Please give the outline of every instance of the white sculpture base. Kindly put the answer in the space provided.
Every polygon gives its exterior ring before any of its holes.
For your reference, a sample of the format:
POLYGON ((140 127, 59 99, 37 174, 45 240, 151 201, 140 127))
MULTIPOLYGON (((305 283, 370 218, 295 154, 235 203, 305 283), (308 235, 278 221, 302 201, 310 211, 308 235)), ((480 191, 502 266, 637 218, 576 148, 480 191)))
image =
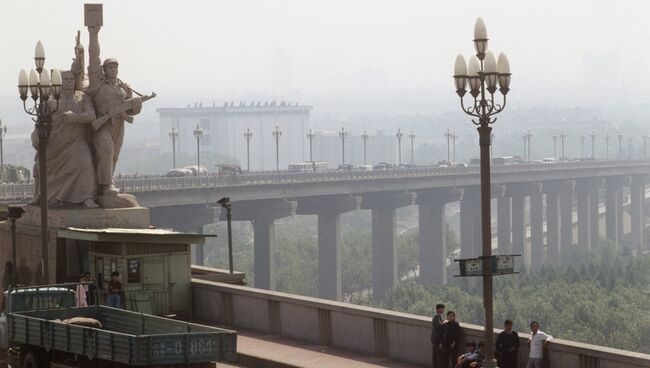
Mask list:
MULTIPOLYGON (((48 210, 48 228, 80 227, 81 228, 149 228, 150 222, 149 209, 144 207, 116 208, 100 208, 90 209, 77 206, 73 207, 60 207, 62 208, 50 207, 48 210)), ((24 206, 25 213, 16 223, 23 225, 30 225, 40 227, 40 207, 36 206, 24 206)))

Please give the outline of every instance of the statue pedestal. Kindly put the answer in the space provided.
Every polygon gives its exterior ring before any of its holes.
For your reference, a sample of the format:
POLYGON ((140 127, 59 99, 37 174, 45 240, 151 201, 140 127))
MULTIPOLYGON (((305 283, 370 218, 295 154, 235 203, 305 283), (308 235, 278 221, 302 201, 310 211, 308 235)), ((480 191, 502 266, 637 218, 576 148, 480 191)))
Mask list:
MULTIPOLYGON (((109 209, 101 208, 90 209, 86 208, 77 207, 61 208, 48 208, 48 228, 64 228, 68 227, 89 228, 148 228, 150 224, 149 209, 142 207, 120 208, 109 209)), ((40 207, 34 206, 25 206, 22 218, 17 221, 17 224, 37 226, 40 227, 40 207)))
MULTIPOLYGON (((48 231, 49 257, 48 261, 50 273, 49 278, 51 282, 58 281, 65 281, 70 276, 88 270, 85 265, 72 268, 64 266, 66 259, 78 259, 80 254, 86 254, 88 245, 69 245, 69 241, 58 238, 58 229, 70 227, 85 228, 113 228, 146 229, 150 226, 149 208, 140 207, 106 209, 102 208, 90 209, 77 206, 65 208, 48 208, 48 231)), ((17 256, 17 273, 21 284, 42 284, 42 250, 40 226, 40 207, 34 206, 24 206, 25 213, 16 222, 17 256)), ((9 221, 2 221, 0 227, 0 265, 12 259, 11 249, 11 230, 9 221)))

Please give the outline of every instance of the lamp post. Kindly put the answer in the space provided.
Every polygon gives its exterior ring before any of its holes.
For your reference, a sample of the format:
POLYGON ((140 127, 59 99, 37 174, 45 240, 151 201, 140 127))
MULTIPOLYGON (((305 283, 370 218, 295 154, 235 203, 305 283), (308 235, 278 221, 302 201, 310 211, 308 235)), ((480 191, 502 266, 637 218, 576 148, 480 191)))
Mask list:
POLYGON ((367 157, 366 155, 367 151, 366 149, 367 145, 367 141, 369 137, 365 129, 363 133, 361 136, 361 137, 363 141, 363 149, 364 165, 368 164, 367 163, 367 157))
MULTIPOLYGON (((312 149, 313 145, 313 141, 315 137, 315 132, 314 134, 311 128, 310 129, 308 135, 307 133, 307 138, 309 142, 309 154, 310 162, 314 163, 313 162, 313 151, 312 149)), ((314 167, 315 170, 315 165, 313 165, 314 167)))
POLYGON ((552 136, 553 140, 554 154, 554 158, 557 162, 557 141, 558 137, 557 135, 554 135, 552 136))
POLYGON ((579 137, 581 142, 581 160, 584 161, 584 142, 586 137, 584 135, 580 135, 579 137))
POLYGON ((346 131, 344 127, 342 127, 339 133, 339 136, 341 140, 342 146, 342 164, 345 165, 345 141, 348 135, 348 131, 346 131))
POLYGON ((526 154, 527 150, 526 146, 527 142, 527 135, 525 134, 523 135, 522 136, 523 143, 522 154, 522 160, 525 161, 526 161, 526 154))
POLYGON ((279 140, 282 134, 281 130, 280 132, 278 125, 277 127, 277 124, 272 132, 272 134, 275 140, 276 146, 276 171, 279 171, 279 140))
POLYGON ((244 138, 246 139, 247 145, 246 144, 247 152, 247 171, 251 172, 250 171, 250 139, 251 141, 253 135, 249 128, 248 127, 245 133, 244 131, 244 138))
POLYGON ((234 270, 233 269, 233 256, 232 233, 232 229, 231 225, 232 219, 232 215, 231 211, 232 207, 229 197, 222 197, 217 203, 221 205, 222 208, 226 209, 227 228, 228 242, 229 264, 229 274, 233 274, 234 270))
POLYGON ((196 176, 200 175, 200 141, 203 134, 203 129, 197 124, 193 132, 197 142, 197 165, 196 176))
POLYGON ((596 136, 595 133, 592 132, 590 136, 591 136, 591 143, 592 147, 591 152, 592 160, 595 160, 595 140, 596 136))
POLYGON ((478 17, 474 32, 474 40, 476 55, 470 57, 468 67, 463 56, 459 55, 456 59, 454 70, 454 76, 456 91, 459 96, 462 110, 475 119, 471 121, 476 125, 479 133, 480 157, 480 172, 482 236, 482 250, 483 294, 485 314, 485 322, 484 339, 486 350, 485 367, 490 368, 496 367, 494 356, 493 329, 493 289, 491 262, 492 258, 491 235, 490 168, 490 140, 491 126, 496 120, 493 116, 501 112, 505 107, 511 76, 509 62, 504 54, 500 54, 497 60, 492 52, 487 50, 488 39, 486 29, 482 19, 478 17), (469 106, 465 107, 464 98, 468 82, 473 100, 469 106), (494 94, 499 90, 502 96, 502 103, 496 103, 494 94))
POLYGON ((456 133, 454 132, 452 132, 452 158, 453 162, 456 162, 456 140, 458 137, 456 133))
POLYGON ((447 131, 445 134, 445 136, 447 140, 447 149, 448 153, 447 158, 448 158, 447 163, 450 164, 451 162, 451 139, 452 139, 454 135, 448 128, 447 131))
POLYGON ((622 158, 622 140, 623 136, 621 131, 620 130, 617 136, 618 140, 618 160, 621 160, 622 158))
POLYGON ((643 135, 644 147, 644 153, 643 155, 644 159, 647 158, 647 141, 648 135, 646 134, 643 135))
POLYGON ((402 156, 401 143, 403 136, 403 132, 402 134, 401 129, 398 128, 398 130, 396 134, 396 136, 398 143, 398 167, 401 165, 402 161, 402 156))
POLYGON ((567 133, 563 132, 560 134, 561 142, 561 155, 560 160, 562 161, 566 160, 565 151, 565 144, 566 134, 567 133))
POLYGON ((172 141, 173 161, 173 168, 176 168, 176 140, 178 137, 179 132, 176 128, 172 127, 168 134, 172 141))
POLYGON ((4 179, 4 155, 3 144, 4 138, 6 135, 7 129, 6 124, 5 126, 0 118, 0 179, 4 179))
POLYGON ((29 74, 23 69, 19 72, 19 81, 18 86, 20 98, 23 102, 24 111, 29 115, 33 116, 38 137, 38 156, 39 168, 37 185, 41 191, 39 195, 41 223, 41 243, 43 280, 45 284, 49 284, 49 259, 48 236, 48 207, 47 184, 47 170, 46 153, 47 143, 51 130, 52 115, 58 108, 58 102, 60 95, 62 81, 60 71, 55 68, 52 72, 52 78, 48 69, 44 69, 45 57, 44 48, 39 40, 35 49, 35 62, 36 70, 32 69, 29 74), (28 89, 31 95, 32 101, 28 108, 27 99, 28 89), (49 100, 51 95, 54 100, 49 100))
POLYGON ((606 160, 608 160, 609 154, 609 139, 610 139, 609 135, 607 135, 605 136, 606 148, 606 160))
POLYGON ((411 166, 414 166, 414 140, 416 136, 413 132, 412 130, 409 136, 411 144, 411 166))

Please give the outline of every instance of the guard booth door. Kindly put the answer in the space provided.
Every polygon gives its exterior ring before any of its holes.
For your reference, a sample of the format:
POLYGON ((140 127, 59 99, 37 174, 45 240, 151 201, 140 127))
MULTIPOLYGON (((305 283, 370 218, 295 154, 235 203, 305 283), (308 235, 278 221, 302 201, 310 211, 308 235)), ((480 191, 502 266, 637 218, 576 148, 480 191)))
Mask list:
POLYGON ((169 293, 171 309, 174 311, 185 311, 190 309, 190 301, 191 297, 190 288, 191 277, 187 271, 190 267, 190 256, 187 254, 174 254, 169 256, 169 293))

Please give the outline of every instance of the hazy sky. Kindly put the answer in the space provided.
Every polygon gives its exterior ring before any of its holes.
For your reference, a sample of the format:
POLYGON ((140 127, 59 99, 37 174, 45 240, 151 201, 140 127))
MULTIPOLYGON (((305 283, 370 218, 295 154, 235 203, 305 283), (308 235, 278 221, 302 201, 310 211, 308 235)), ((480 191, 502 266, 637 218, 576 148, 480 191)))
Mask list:
MULTIPOLYGON (((513 71, 512 101, 546 99, 562 102, 578 93, 597 94, 606 98, 619 98, 622 92, 640 102, 648 98, 650 50, 650 1, 553 1, 455 1, 376 0, 278 1, 271 0, 203 1, 133 0, 135 1, 104 1, 104 24, 100 36, 102 58, 113 56, 120 60, 120 77, 142 92, 156 91, 169 96, 206 96, 204 101, 232 99, 270 92, 272 55, 280 49, 291 63, 291 90, 309 94, 331 94, 361 91, 450 90, 449 100, 454 101, 451 76, 454 59, 457 53, 471 54, 474 22, 479 15, 486 21, 491 50, 507 52, 513 71), (601 80, 593 86, 584 83, 583 64, 596 59, 590 78, 601 80)), ((82 42, 87 45, 87 31, 83 26, 83 1, 21 0, 0 0, 0 97, 15 96, 19 68, 32 68, 34 47, 38 39, 44 43, 48 67, 68 68, 72 57, 76 29, 82 30, 82 42)))

